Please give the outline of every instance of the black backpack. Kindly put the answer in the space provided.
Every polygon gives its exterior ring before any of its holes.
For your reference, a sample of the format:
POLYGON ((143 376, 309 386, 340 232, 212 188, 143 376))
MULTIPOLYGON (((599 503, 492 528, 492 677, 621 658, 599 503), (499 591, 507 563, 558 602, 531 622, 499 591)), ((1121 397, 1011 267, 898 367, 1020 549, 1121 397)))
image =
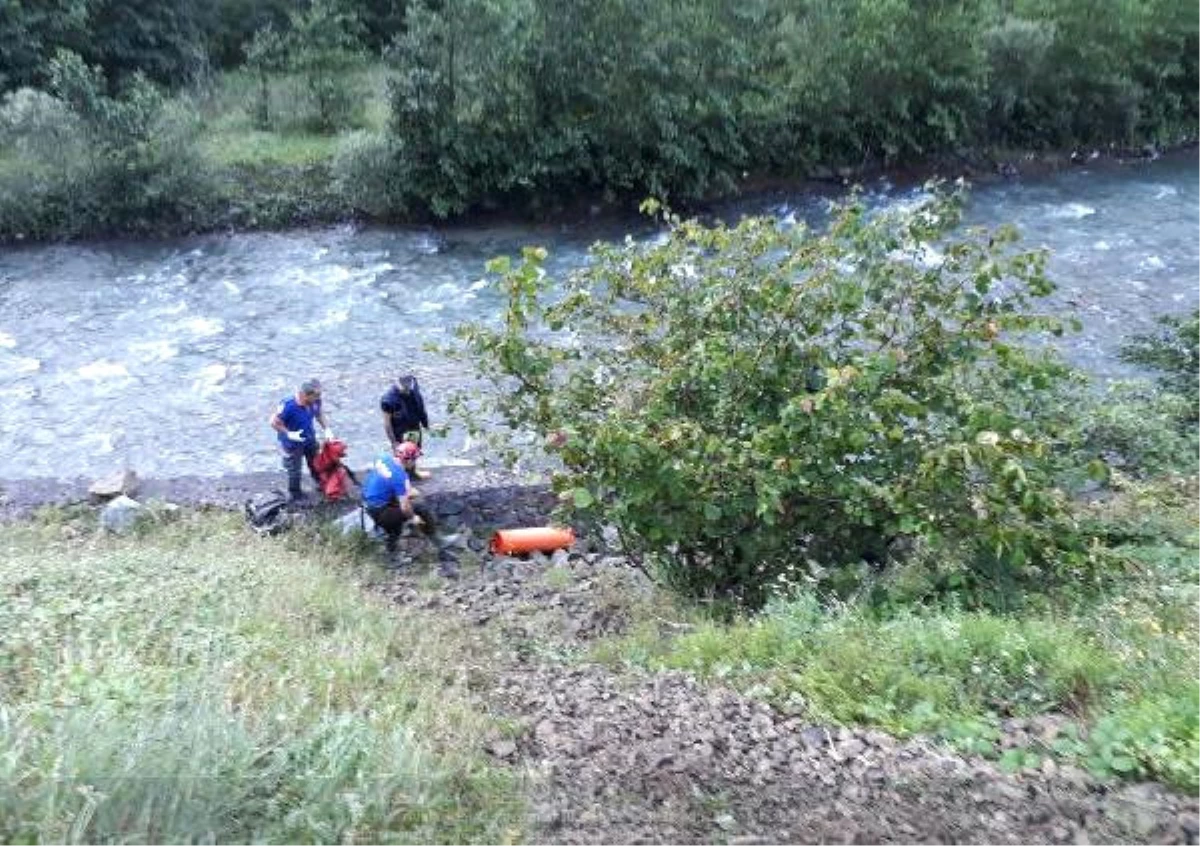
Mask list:
POLYGON ((279 534, 291 525, 291 515, 287 508, 289 501, 287 496, 282 491, 273 491, 256 494, 246 501, 244 508, 247 522, 251 529, 262 536, 279 534))

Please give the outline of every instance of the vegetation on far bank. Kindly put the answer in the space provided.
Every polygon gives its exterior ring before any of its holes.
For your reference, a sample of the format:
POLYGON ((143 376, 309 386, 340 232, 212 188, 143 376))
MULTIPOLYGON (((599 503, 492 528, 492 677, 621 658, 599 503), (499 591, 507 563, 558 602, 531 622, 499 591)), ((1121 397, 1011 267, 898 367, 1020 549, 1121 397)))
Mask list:
POLYGON ((652 194, 679 204, 736 190, 747 176, 820 177, 844 168, 982 157, 989 148, 1053 149, 1167 146, 1196 138, 1198 20, 1186 0, 1110 4, 1098 13, 1094 3, 1077 1, 926 3, 881 0, 667 4, 625 0, 457 0, 447 3, 296 0, 116 4, 103 0, 55 0, 50 4, 9 4, 0 9, 0 35, 21 47, 0 59, 0 238, 45 238, 118 232, 161 233, 228 227, 270 227, 357 217, 412 221, 500 208, 515 214, 545 214, 582 195, 598 202, 630 202, 652 194))
POLYGON ((135 537, 119 539, 100 533, 94 523, 51 511, 44 519, 0 527, 0 824, 3 842, 283 842, 507 842, 520 835, 525 809, 513 774, 490 763, 482 747, 486 733, 504 730, 472 707, 459 666, 466 648, 454 632, 404 615, 360 590, 362 572, 347 548, 300 539, 255 539, 235 516, 161 514, 160 522, 135 537))

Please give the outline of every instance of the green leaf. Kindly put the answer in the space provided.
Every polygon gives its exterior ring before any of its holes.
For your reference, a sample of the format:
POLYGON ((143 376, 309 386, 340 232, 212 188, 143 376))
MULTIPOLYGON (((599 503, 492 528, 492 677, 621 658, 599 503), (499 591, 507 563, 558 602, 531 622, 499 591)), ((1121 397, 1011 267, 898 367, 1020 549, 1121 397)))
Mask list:
POLYGON ((573 489, 572 496, 572 501, 576 509, 585 509, 593 505, 595 501, 594 497, 588 489, 582 487, 573 489))

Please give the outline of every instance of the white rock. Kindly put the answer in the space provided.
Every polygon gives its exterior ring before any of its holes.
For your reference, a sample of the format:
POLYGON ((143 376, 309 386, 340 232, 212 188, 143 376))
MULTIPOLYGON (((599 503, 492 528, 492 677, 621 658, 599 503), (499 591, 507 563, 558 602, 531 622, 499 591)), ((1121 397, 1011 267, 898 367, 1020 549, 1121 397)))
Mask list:
POLYGON ((110 501, 100 514, 100 521, 103 528, 116 534, 124 534, 133 529, 136 525, 148 512, 144 505, 124 495, 110 501))

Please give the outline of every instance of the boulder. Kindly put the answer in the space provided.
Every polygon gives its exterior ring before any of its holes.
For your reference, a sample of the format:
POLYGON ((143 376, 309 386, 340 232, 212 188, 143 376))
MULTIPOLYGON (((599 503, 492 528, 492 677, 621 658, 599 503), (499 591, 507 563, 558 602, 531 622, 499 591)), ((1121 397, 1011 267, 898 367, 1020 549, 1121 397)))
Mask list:
POLYGON ((98 500, 106 500, 121 496, 131 497, 136 494, 138 487, 138 478, 136 472, 131 469, 127 469, 96 480, 89 487, 88 492, 91 497, 98 500))
POLYGON ((141 519, 148 514, 147 509, 140 503, 124 495, 120 495, 105 506, 100 515, 100 521, 103 528, 115 534, 125 534, 133 529, 141 519))

